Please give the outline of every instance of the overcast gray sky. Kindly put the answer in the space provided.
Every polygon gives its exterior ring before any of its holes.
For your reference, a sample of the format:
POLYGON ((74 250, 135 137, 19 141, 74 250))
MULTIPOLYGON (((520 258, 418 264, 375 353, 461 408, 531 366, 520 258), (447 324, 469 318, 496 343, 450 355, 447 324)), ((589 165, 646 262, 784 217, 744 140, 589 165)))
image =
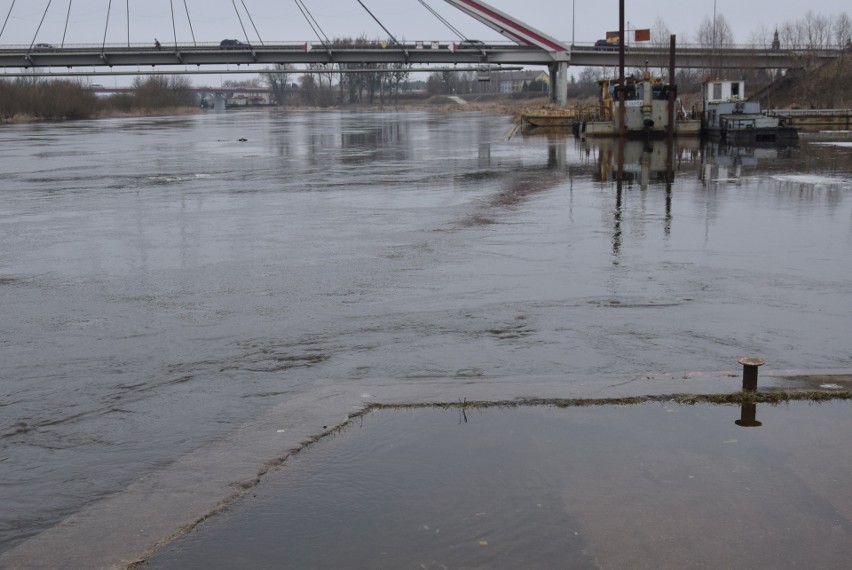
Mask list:
MULTIPOLYGON (((315 36, 292 0, 113 0, 106 43, 127 43, 127 6, 130 12, 130 42, 149 43, 156 37, 163 43, 174 41, 170 8, 174 6, 178 42, 191 42, 192 38, 186 15, 188 7, 197 42, 217 42, 223 38, 244 39, 233 5, 238 6, 251 39, 255 40, 251 24, 243 11, 243 4, 247 6, 264 42, 314 40, 315 36)), ((618 27, 618 0, 490 0, 490 4, 569 44, 572 39, 572 29, 577 43, 592 42, 618 27), (572 6, 576 6, 576 23, 572 28, 572 6)), ((717 12, 725 16, 732 28, 737 42, 745 43, 753 31, 762 27, 771 30, 777 25, 802 18, 808 10, 825 15, 835 15, 848 10, 848 2, 836 0, 810 0, 803 2, 784 0, 716 0, 717 12)), ((626 19, 633 28, 652 27, 659 17, 684 44, 692 37, 705 17, 712 17, 715 0, 626 0, 626 19)), ((399 40, 452 40, 456 37, 416 0, 361 0, 399 40)), ((353 37, 364 34, 373 39, 385 35, 356 0, 303 0, 329 37, 353 37)), ((102 43, 109 0, 71 0, 70 21, 65 42, 69 44, 102 43)), ((30 44, 49 0, 16 0, 0 44, 30 44)), ((467 37, 485 40, 503 38, 441 0, 425 0, 467 37)), ((69 0, 53 0, 36 41, 54 44, 61 43, 69 0)), ((9 12, 13 0, 0 0, 0 26, 9 12)))

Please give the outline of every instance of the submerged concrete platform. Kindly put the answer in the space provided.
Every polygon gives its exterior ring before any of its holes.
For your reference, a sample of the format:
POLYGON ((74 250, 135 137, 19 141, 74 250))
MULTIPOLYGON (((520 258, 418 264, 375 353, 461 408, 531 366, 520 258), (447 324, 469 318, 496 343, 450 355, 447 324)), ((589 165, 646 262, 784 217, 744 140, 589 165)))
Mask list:
MULTIPOLYGON (((463 377, 420 379, 416 385, 403 385, 398 379, 330 380, 267 411, 221 440, 196 450, 161 470, 147 475, 117 494, 84 508, 53 528, 0 555, 0 568, 124 568, 141 562, 254 487, 263 476, 295 452, 334 432, 373 406, 515 404, 577 401, 614 402, 620 399, 733 394, 741 391, 741 370, 709 372, 647 373, 634 376, 476 377, 475 382, 463 377)), ((760 393, 817 391, 842 395, 852 390, 852 371, 828 370, 821 371, 771 370, 760 372, 760 393)))

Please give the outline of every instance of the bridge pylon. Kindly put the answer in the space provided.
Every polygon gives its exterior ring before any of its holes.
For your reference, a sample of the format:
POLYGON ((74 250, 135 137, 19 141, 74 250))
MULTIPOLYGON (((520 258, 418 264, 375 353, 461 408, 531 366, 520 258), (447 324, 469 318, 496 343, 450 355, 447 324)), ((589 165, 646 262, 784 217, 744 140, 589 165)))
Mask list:
POLYGON ((551 78, 550 95, 551 102, 555 103, 562 107, 567 105, 568 76, 569 70, 569 62, 565 61, 560 61, 549 65, 549 69, 551 78))

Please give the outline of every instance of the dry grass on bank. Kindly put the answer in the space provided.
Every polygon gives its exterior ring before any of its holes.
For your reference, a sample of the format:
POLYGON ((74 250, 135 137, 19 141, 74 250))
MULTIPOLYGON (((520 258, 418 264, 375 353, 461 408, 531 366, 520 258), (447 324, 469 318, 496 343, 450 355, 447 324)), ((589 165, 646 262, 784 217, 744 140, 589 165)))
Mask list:
POLYGON ((144 79, 140 78, 134 81, 134 93, 123 93, 107 97, 98 97, 83 84, 67 80, 47 80, 35 78, 25 78, 8 81, 0 79, 0 124, 17 124, 26 122, 74 120, 113 117, 126 117, 184 115, 201 112, 195 105, 195 97, 189 89, 189 80, 178 77, 162 77, 152 76, 144 79))
POLYGON ((199 115, 205 112, 201 109, 196 107, 179 106, 181 107, 167 107, 155 109, 136 109, 128 111, 124 111, 116 109, 105 109, 98 112, 93 118, 98 119, 123 118, 154 117, 199 115))

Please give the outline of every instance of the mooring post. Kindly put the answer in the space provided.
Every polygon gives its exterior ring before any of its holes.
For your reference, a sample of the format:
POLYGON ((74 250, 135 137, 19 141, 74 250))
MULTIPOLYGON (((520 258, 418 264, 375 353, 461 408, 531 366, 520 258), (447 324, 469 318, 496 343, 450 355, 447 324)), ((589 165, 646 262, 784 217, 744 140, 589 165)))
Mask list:
POLYGON ((668 88, 668 124, 667 135, 670 140, 675 134, 675 105, 677 90, 675 79, 676 57, 676 35, 672 34, 670 38, 669 69, 668 88))
POLYGON ((758 375, 758 368, 764 364, 765 364, 765 359, 758 357, 744 357, 737 360, 743 367, 743 376, 742 387, 743 391, 754 391, 757 389, 758 375))

